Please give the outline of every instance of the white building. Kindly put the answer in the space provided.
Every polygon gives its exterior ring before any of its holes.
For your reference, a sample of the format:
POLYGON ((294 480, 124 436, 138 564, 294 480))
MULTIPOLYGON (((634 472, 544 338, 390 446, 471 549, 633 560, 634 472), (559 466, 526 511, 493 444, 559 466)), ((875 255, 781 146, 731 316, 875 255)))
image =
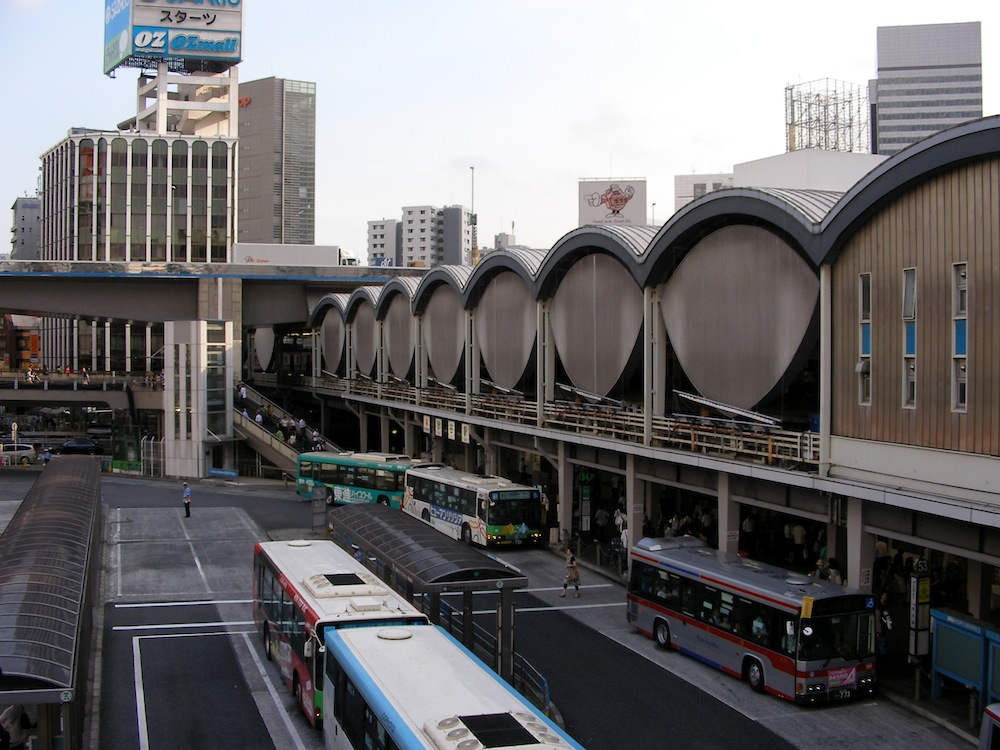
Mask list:
POLYGON ((367 242, 368 252, 368 264, 374 266, 397 266, 401 264, 400 247, 400 231, 402 227, 401 223, 394 219, 381 219, 368 222, 368 238, 367 242))
POLYGON ((400 262, 401 266, 420 267, 431 267, 439 265, 471 265, 473 261, 473 236, 469 209, 462 206, 452 206, 441 208, 426 205, 404 207, 401 225, 400 262))
MULTIPOLYGON (((688 203, 710 192, 724 188, 733 186, 733 173, 716 173, 714 174, 703 174, 675 175, 674 181, 675 213, 688 203)), ((663 220, 670 218, 665 213, 663 220)), ((655 225, 655 212, 652 221, 655 225)))

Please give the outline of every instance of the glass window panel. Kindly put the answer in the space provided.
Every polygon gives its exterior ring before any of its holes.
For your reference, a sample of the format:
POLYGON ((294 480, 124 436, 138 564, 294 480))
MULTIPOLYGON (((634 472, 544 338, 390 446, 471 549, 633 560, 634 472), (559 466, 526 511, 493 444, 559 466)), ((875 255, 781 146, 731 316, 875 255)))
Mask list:
POLYGON ((967 321, 964 319, 958 319, 954 321, 954 352, 956 356, 966 356, 967 352, 967 321))

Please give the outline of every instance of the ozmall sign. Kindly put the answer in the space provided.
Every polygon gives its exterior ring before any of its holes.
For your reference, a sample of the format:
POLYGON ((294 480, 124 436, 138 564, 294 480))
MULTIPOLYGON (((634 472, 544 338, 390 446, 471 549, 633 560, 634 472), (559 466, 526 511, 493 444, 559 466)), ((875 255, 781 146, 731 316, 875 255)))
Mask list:
POLYGON ((173 69, 204 68, 222 70, 242 60, 242 0, 105 0, 105 39, 104 72, 108 73, 120 66, 140 67, 167 60, 173 69))

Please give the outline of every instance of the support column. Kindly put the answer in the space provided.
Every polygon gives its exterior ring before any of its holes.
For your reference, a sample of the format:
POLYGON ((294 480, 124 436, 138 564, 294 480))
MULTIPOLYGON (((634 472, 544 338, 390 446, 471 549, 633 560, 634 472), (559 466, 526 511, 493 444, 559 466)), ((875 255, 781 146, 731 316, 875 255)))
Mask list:
POLYGON ((830 264, 823 264, 820 268, 820 336, 819 391, 820 403, 819 476, 828 476, 830 471, 830 461, 832 385, 832 272, 830 264))
POLYGON ((739 503, 733 500, 730 489, 730 474, 719 472, 718 477, 718 496, 717 500, 718 512, 718 544, 720 550, 734 554, 739 553, 739 536, 740 528, 739 503))
MULTIPOLYGON (((876 536, 863 530, 863 501, 858 498, 847 498, 847 532, 848 547, 846 556, 846 569, 841 568, 845 576, 845 584, 867 592, 872 592, 876 536)), ((838 558, 842 565, 845 561, 838 558)))
POLYGON ((988 615, 990 610, 990 600, 992 577, 992 568, 988 565, 977 560, 967 559, 967 578, 966 583, 969 612, 974 618, 983 619, 984 615, 988 615))
POLYGON ((572 513, 574 501, 572 490, 573 484, 572 470, 566 459, 566 441, 560 440, 557 445, 558 502, 558 523, 560 534, 560 541, 564 538, 568 539, 572 531, 572 513))

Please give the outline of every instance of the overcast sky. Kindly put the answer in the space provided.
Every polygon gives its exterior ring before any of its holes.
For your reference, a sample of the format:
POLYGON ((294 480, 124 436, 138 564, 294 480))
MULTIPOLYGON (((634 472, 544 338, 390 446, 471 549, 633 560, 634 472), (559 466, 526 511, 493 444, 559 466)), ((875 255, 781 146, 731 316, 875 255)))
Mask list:
MULTIPOLYGON (((657 224, 673 213, 673 179, 676 174, 730 171, 735 164, 784 152, 784 87, 827 77, 864 85, 875 75, 877 26, 981 21, 984 65, 984 115, 1000 113, 1000 3, 901 1, 771 2, 680 0, 426 0, 312 0, 243 0, 245 23, 240 81, 275 76, 317 83, 317 244, 336 244, 365 263, 367 220, 399 217, 401 206, 471 204, 473 170, 480 245, 491 246, 495 233, 514 230, 518 243, 547 249, 577 224, 577 183, 580 178, 644 177, 657 224)), ((113 79, 103 75, 103 0, 0 0, 1 139, 6 157, 0 173, 0 201, 8 208, 18 196, 35 193, 40 155, 77 126, 109 129, 135 113, 136 70, 121 69, 113 79)))

